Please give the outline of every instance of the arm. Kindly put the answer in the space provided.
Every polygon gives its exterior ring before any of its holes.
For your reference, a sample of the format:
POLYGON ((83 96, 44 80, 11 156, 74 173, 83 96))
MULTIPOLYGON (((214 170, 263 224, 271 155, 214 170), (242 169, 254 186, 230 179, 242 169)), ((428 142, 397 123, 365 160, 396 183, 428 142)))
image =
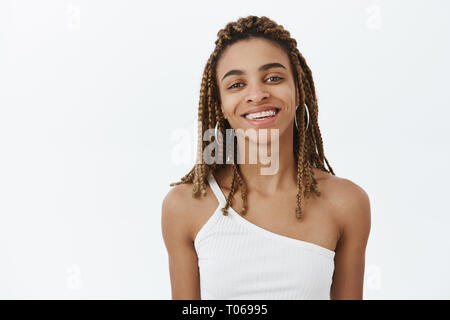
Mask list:
POLYGON ((343 299, 347 300, 363 298, 363 287, 365 263, 365 251, 370 231, 371 220, 370 213, 370 202, 368 196, 364 190, 349 180, 345 180, 344 184, 340 190, 344 192, 341 196, 338 206, 338 213, 341 226, 341 236, 336 247, 335 264, 335 269, 331 288, 330 297, 333 300, 343 299))
POLYGON ((163 237, 168 254, 172 296, 173 300, 180 299, 191 300, 200 299, 200 289, 197 256, 188 228, 190 224, 189 215, 186 208, 189 208, 186 197, 190 195, 190 188, 186 185, 180 185, 171 189, 164 199, 162 206, 162 213, 161 224, 163 237))

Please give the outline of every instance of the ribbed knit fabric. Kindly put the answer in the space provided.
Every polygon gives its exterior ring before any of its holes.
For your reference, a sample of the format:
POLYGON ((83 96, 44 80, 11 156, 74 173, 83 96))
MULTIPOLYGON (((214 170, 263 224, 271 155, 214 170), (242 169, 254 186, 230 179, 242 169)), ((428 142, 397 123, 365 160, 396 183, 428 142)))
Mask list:
POLYGON ((197 234, 194 243, 197 254, 200 278, 201 299, 221 299, 225 300, 260 299, 277 300, 286 299, 306 299, 325 300, 330 299, 330 290, 334 268, 334 258, 335 252, 324 247, 308 242, 295 239, 271 232, 256 225, 241 216, 230 207, 228 216, 224 216, 220 209, 225 206, 226 200, 212 173, 208 177, 209 184, 219 202, 219 206, 197 234))

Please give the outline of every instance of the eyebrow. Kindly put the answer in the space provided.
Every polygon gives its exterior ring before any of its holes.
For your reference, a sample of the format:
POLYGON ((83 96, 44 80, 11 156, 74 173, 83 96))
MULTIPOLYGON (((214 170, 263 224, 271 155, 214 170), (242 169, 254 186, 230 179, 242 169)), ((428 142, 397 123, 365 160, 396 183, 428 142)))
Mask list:
MULTIPOLYGON (((258 68, 258 71, 262 71, 267 70, 273 68, 283 68, 287 70, 282 64, 278 63, 269 63, 264 65, 263 65, 258 68)), ((235 75, 241 75, 245 74, 245 72, 241 70, 234 69, 229 71, 223 76, 222 81, 228 76, 235 75)))

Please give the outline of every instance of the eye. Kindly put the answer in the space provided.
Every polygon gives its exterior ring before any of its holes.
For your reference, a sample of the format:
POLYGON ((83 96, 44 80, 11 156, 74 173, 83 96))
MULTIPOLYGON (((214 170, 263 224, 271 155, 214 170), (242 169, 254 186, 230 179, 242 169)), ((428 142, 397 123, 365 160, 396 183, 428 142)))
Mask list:
MULTIPOLYGON (((277 78, 280 79, 276 81, 280 81, 280 80, 284 79, 278 76, 272 76, 267 79, 277 78)), ((270 82, 272 82, 271 80, 270 82)))
MULTIPOLYGON (((242 84, 244 83, 238 82, 236 83, 235 83, 229 87, 227 88, 230 89, 239 88, 234 85, 237 85, 242 84)), ((284 79, 278 76, 272 76, 268 78, 267 77, 267 81, 269 79, 276 78, 279 79, 274 82, 281 81, 282 79, 284 79)), ((271 81, 269 82, 273 82, 275 81, 271 81)))
POLYGON ((243 83, 238 82, 236 83, 235 83, 228 88, 229 89, 238 88, 234 86, 238 84, 242 84, 243 83))

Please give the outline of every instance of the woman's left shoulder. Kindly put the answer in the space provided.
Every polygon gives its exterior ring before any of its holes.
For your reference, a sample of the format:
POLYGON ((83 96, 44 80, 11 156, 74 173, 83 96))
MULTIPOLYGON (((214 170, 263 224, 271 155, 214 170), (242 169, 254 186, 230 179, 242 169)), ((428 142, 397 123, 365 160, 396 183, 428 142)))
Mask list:
POLYGON ((359 185, 353 181, 347 178, 337 176, 320 170, 315 175, 319 183, 319 189, 324 188, 328 198, 330 198, 343 204, 350 204, 356 202, 369 202, 369 197, 366 191, 359 185))
POLYGON ((319 190, 324 194, 327 199, 328 204, 332 206, 334 214, 340 222, 341 226, 344 226, 349 224, 370 225, 370 201, 368 193, 360 185, 349 179, 330 174, 322 171, 318 180, 319 186, 319 190))

